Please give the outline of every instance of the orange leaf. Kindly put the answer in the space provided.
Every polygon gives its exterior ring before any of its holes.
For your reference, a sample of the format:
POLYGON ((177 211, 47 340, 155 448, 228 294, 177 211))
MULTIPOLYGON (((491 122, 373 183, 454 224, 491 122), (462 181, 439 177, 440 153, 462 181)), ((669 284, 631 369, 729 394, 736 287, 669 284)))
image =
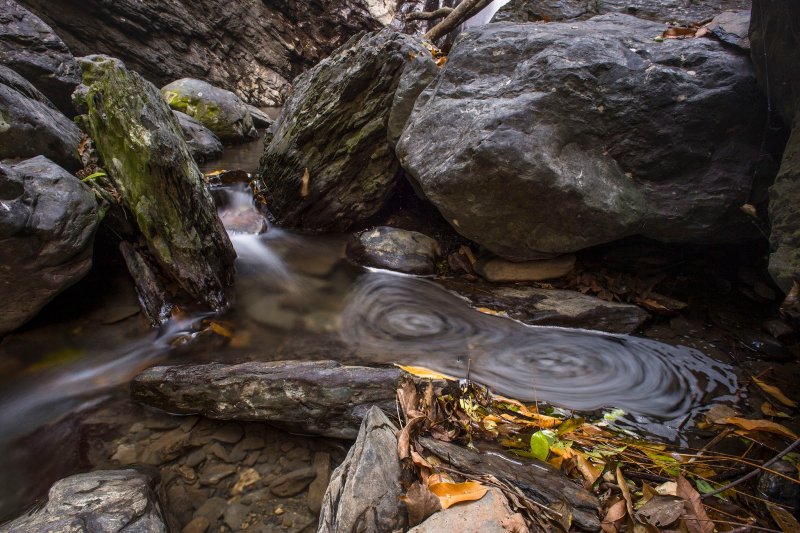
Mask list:
POLYGON ((759 431, 781 435, 793 439, 798 439, 797 435, 792 431, 782 425, 766 420, 751 420, 738 417, 729 417, 721 419, 717 423, 733 425, 748 431, 759 431))
POLYGON ((794 401, 785 396, 782 391, 778 388, 774 386, 767 384, 763 381, 755 377, 754 376, 753 380, 755 384, 765 392, 777 400, 784 405, 789 407, 796 408, 798 404, 794 401))
POLYGON ((587 487, 593 485, 600 476, 602 472, 591 464, 585 457, 583 454, 577 454, 577 467, 586 480, 587 487))
POLYGON ((439 498, 442 508, 446 509, 459 502, 480 500, 485 494, 489 490, 477 481, 469 481, 461 483, 434 483, 428 488, 439 498))

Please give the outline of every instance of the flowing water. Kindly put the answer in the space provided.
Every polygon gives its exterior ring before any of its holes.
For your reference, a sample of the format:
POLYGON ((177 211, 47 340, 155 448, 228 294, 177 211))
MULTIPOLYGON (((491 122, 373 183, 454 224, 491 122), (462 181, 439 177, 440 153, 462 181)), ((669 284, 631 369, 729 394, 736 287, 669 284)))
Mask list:
MULTIPOLYGON (((731 369, 697 351, 640 338, 571 329, 528 326, 506 318, 487 315, 472 308, 467 301, 429 280, 357 267, 345 261, 343 235, 310 236, 270 226, 262 233, 246 233, 238 222, 228 227, 238 256, 232 311, 218 318, 231 335, 221 337, 204 327, 210 317, 201 315, 174 320, 159 331, 150 330, 137 313, 129 282, 123 279, 112 303, 102 299, 94 311, 67 320, 41 324, 6 337, 0 345, 0 359, 21 361, 0 384, 0 498, 0 517, 23 504, 8 494, 31 473, 17 472, 14 463, 21 437, 77 407, 121 388, 140 370, 157 363, 329 358, 357 361, 422 365, 459 378, 470 377, 499 393, 526 401, 545 401, 566 409, 620 408, 629 413, 625 425, 673 439, 680 420, 713 402, 713 398, 727 399, 737 386, 731 369)), ((231 185, 215 191, 225 221, 249 219, 248 227, 266 228, 244 185, 231 185)), ((261 146, 256 143, 229 150, 228 160, 207 165, 206 170, 237 167, 253 172, 261 146)), ((60 457, 40 457, 41 462, 58 462, 60 457)))

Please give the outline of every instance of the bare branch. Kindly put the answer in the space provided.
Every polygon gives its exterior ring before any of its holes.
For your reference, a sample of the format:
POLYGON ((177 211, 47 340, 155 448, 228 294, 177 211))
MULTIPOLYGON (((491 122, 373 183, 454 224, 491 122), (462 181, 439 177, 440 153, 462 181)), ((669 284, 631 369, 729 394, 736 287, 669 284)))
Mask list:
POLYGON ((492 0, 462 0, 462 2, 445 18, 425 34, 425 38, 433 42, 450 32, 463 22, 491 3, 492 0))
POLYGON ((423 20, 431 20, 444 17, 450 14, 455 9, 447 7, 443 7, 431 12, 412 12, 407 15, 405 19, 406 21, 423 20))

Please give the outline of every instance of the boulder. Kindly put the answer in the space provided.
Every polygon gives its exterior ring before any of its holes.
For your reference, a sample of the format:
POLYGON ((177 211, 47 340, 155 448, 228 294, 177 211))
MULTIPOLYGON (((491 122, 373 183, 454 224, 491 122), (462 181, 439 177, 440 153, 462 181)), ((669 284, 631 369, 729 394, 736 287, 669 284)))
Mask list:
POLYGON ((544 259, 533 261, 514 262, 499 258, 478 261, 475 265, 475 271, 490 282, 512 282, 543 281, 563 277, 572 271, 575 265, 576 257, 572 255, 566 255, 550 259, 544 259))
POLYGON ((218 158, 222 155, 223 145, 217 136, 211 131, 194 118, 184 113, 174 110, 173 113, 177 118, 189 150, 194 160, 199 163, 213 160, 218 158))
POLYGON ((281 105, 294 77, 317 63, 359 31, 372 31, 390 23, 393 17, 394 0, 321 0, 313 2, 290 0, 280 2, 211 0, 172 0, 168 2, 154 2, 135 0, 83 0, 21 0, 22 4, 47 21, 66 42, 76 55, 105 54, 120 58, 131 68, 159 87, 174 80, 186 77, 203 79, 216 86, 236 92, 244 100, 257 105, 281 105))
POLYGON ((21 325, 31 318, 51 299, 84 276, 91 268, 93 237, 99 221, 98 208, 93 193, 76 178, 50 160, 41 156, 14 164, 7 162, 0 163, 0 300, 4 301, 0 327, 0 335, 21 325))
POLYGON ((256 128, 268 128, 274 123, 274 119, 265 112, 258 108, 250 104, 246 104, 246 107, 252 118, 254 124, 256 128))
POLYGON ((80 68, 66 44, 60 39, 46 23, 13 0, 0 0, 0 64, 11 68, 27 79, 63 112, 69 114, 73 113, 70 98, 71 93, 80 82, 80 68))
POLYGON ((224 142, 229 143, 243 142, 258 137, 252 118, 245 103, 231 91, 221 89, 201 80, 185 78, 173 82, 163 87, 161 91, 168 104, 175 110, 180 111, 194 118, 204 126, 210 130, 224 142))
MULTIPOLYGON (((387 126, 396 89, 405 68, 419 61, 433 62, 431 55, 419 39, 390 30, 382 30, 350 41, 333 55, 295 80, 293 90, 274 126, 272 140, 266 145, 259 172, 269 191, 269 209, 281 224, 325 231, 346 231, 356 224, 363 223, 378 212, 395 190, 399 177, 399 166, 387 139, 387 126)), ((394 120, 404 124, 404 118, 397 116, 394 120)))
POLYGON ((81 167, 78 152, 81 135, 77 126, 53 106, 45 96, 14 71, 0 65, 0 158, 26 158, 42 155, 71 170, 81 167))
POLYGON ((795 281, 800 280, 800 214, 797 209, 800 204, 800 73, 796 67, 800 62, 800 3, 782 3, 764 0, 754 0, 750 28, 751 52, 759 84, 770 100, 772 106, 791 129, 779 171, 769 192, 770 243, 772 251, 769 261, 769 271, 776 283, 783 291, 788 292, 795 281))
POLYGON ((754 237, 752 225, 738 209, 748 198, 763 125, 762 108, 749 60, 713 39, 653 40, 664 30, 662 25, 620 14, 598 16, 584 22, 540 24, 490 24, 463 35, 437 77, 420 96, 398 144, 397 153, 405 170, 458 232, 508 260, 529 260, 572 251, 639 234, 666 242, 733 242, 754 237))
POLYGON ((401 478, 402 468, 397 452, 397 428, 378 407, 373 407, 366 413, 356 440, 343 463, 334 470, 322 503, 318 533, 349 533, 355 531, 366 533, 376 533, 403 530, 405 525, 405 512, 400 500, 402 493, 401 478))
POLYGON ((738 11, 726 11, 716 16, 711 22, 706 25, 710 32, 721 41, 746 53, 750 51, 749 29, 750 23, 750 10, 742 10, 738 11))
POLYGON ((364 415, 371 406, 376 405, 390 412, 394 409, 396 389, 402 374, 398 368, 375 368, 341 365, 333 361, 281 361, 277 362, 256 362, 233 365, 216 364, 152 367, 135 378, 131 385, 132 396, 137 401, 172 413, 189 414, 201 414, 209 418, 229 420, 263 421, 285 426, 292 430, 339 438, 355 438, 364 415))
POLYGON ((408 533, 435 533, 448 532, 471 533, 507 533, 510 531, 502 525, 515 514, 510 508, 507 500, 500 490, 495 488, 490 488, 486 494, 478 501, 469 501, 433 514, 421 524, 409 530, 408 533))
POLYGON ((141 531, 150 533, 167 532, 168 528, 161 505, 156 497, 154 483, 146 476, 134 470, 102 470, 68 477, 55 482, 50 489, 47 502, 40 508, 35 509, 4 525, 0 525, 0 533, 30 532, 69 532, 100 531, 110 533, 141 531))
POLYGON ((92 56, 80 59, 87 90, 84 97, 89 112, 80 118, 90 133, 110 179, 127 208, 131 211, 153 257, 164 275, 175 281, 195 300, 213 308, 226 307, 225 289, 232 283, 235 252, 218 216, 212 199, 205 188, 202 174, 192 159, 176 118, 162 98, 157 88, 116 60, 103 56, 92 56))
POLYGON ((750 7, 750 0, 607 0, 597 1, 575 0, 511 0, 497 12, 491 22, 525 22, 575 20, 587 19, 597 15, 612 13, 622 13, 659 22, 670 22, 683 25, 707 21, 722 11, 746 9, 750 7))
POLYGON ((402 229, 382 226, 354 234, 348 242, 347 247, 347 254, 350 259, 358 264, 413 274, 424 275, 434 274, 436 269, 435 262, 441 253, 439 245, 436 240, 421 233, 402 229))
POLYGON ((511 318, 532 325, 568 327, 603 331, 613 333, 633 333, 651 317, 647 312, 635 305, 607 301, 575 291, 521 286, 495 286, 452 279, 440 281, 445 287, 456 292, 465 297, 476 307, 507 314, 511 318))

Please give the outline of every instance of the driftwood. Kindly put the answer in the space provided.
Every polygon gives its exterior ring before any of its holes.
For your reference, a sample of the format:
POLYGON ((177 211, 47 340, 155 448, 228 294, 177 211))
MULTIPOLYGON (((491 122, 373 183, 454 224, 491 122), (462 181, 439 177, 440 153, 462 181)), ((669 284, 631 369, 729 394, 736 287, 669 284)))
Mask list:
POLYGON ((442 21, 432 28, 425 34, 425 38, 433 42, 437 40, 456 28, 462 23, 490 4, 492 0, 462 0, 462 2, 449 13, 442 21))
POLYGON ((130 275, 133 279, 141 309, 154 326, 163 325, 168 319, 173 305, 167 292, 160 280, 152 264, 130 243, 126 241, 121 241, 119 247, 130 275))
POLYGON ((502 482, 506 482, 517 487, 533 500, 544 505, 567 504, 571 510, 574 522, 583 529, 595 531, 600 529, 598 514, 599 503, 596 497, 582 487, 568 479, 562 474, 546 463, 519 458, 509 459, 498 453, 486 452, 480 453, 449 443, 421 437, 418 442, 427 450, 436 455, 459 471, 478 476, 490 474, 502 482))
POLYGON ((131 394, 136 401, 174 413, 187 414, 201 414, 209 418, 227 420, 264 421, 294 431, 339 438, 355 439, 364 416, 371 406, 375 405, 388 413, 396 412, 395 398, 397 386, 403 374, 398 368, 376 368, 341 365, 333 361, 281 361, 277 362, 254 362, 235 365, 214 364, 152 367, 137 376, 131 384, 131 394))

